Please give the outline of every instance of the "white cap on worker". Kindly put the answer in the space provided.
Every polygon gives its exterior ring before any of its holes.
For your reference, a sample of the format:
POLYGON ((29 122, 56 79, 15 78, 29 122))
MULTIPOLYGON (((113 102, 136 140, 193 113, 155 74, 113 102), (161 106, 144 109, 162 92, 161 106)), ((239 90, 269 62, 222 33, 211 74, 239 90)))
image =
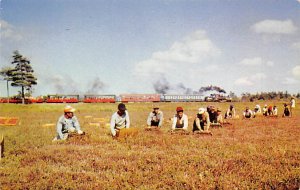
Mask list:
POLYGON ((202 114, 205 112, 205 108, 199 108, 199 112, 197 113, 202 114))
POLYGON ((70 112, 75 112, 75 109, 72 107, 68 105, 64 108, 64 111, 65 113, 70 112))

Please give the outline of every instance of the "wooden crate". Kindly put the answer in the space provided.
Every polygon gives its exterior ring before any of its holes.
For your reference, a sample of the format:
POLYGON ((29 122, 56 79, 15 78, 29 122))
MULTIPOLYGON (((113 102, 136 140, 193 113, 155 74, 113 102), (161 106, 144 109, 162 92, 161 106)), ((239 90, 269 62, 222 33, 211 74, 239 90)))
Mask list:
POLYGON ((16 126, 18 124, 19 120, 19 118, 15 117, 0 117, 0 126, 16 126))
POLYGON ((195 131, 193 134, 193 135, 200 136, 204 135, 205 136, 212 136, 213 135, 212 132, 208 131, 195 131))
POLYGON ((139 132, 140 131, 136 128, 126 128, 122 129, 118 131, 116 136, 119 138, 124 138, 137 136, 139 132))

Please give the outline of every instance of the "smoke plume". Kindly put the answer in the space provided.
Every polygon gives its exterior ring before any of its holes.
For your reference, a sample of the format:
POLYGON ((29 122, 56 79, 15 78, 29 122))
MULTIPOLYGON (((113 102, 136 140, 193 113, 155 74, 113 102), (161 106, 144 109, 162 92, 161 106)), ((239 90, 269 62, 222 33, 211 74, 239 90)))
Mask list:
POLYGON ((153 83, 153 86, 156 93, 163 94, 171 93, 174 94, 201 94, 197 91, 195 91, 191 88, 186 87, 183 83, 174 84, 170 84, 170 82, 164 77, 160 77, 157 81, 153 83))
POLYGON ((92 84, 90 89, 85 93, 90 94, 97 94, 104 90, 105 85, 100 79, 99 77, 96 77, 91 84, 92 84))
POLYGON ((162 94, 166 94, 171 88, 170 84, 165 77, 162 77, 155 82, 153 84, 154 89, 156 93, 162 94))
POLYGON ((57 75, 55 75, 51 77, 50 76, 49 80, 53 85, 55 93, 60 94, 80 94, 80 90, 78 88, 79 85, 69 76, 65 75, 66 76, 57 75))
POLYGON ((86 91, 82 90, 80 90, 80 85, 74 79, 67 75, 53 75, 55 76, 48 77, 48 82, 52 84, 54 88, 54 91, 50 93, 63 94, 77 94, 81 95, 88 94, 97 94, 101 93, 106 86, 104 82, 101 81, 99 77, 96 77, 86 85, 88 87, 86 91))
POLYGON ((199 94, 199 92, 195 91, 191 88, 185 87, 186 86, 182 83, 180 83, 176 85, 176 87, 175 91, 180 94, 199 94))
POLYGON ((220 87, 211 85, 206 87, 202 87, 197 91, 196 91, 191 88, 187 87, 182 83, 174 84, 170 84, 168 80, 164 77, 162 77, 152 84, 156 93, 163 94, 171 93, 174 94, 185 94, 183 95, 189 94, 191 95, 192 94, 202 95, 206 92, 211 91, 216 91, 219 93, 226 93, 226 91, 220 87))
POLYGON ((209 91, 216 91, 220 93, 226 93, 226 91, 220 87, 216 86, 213 86, 212 85, 205 87, 201 87, 199 90, 200 94, 201 93, 209 91))
POLYGON ((51 81, 55 89, 56 93, 58 92, 63 93, 64 93, 64 90, 63 85, 64 87, 63 81, 64 81, 62 77, 58 75, 54 76, 53 77, 51 80, 51 81))

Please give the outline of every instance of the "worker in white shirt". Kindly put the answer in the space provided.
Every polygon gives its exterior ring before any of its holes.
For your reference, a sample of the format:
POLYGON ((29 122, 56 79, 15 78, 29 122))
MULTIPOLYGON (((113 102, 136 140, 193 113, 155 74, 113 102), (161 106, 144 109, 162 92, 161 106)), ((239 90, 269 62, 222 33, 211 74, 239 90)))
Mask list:
POLYGON ((159 108, 156 104, 153 108, 153 111, 149 113, 148 120, 147 118, 147 123, 148 127, 162 127, 163 119, 163 112, 159 110, 159 108))
POLYGON ((77 131, 78 134, 81 135, 85 133, 81 130, 79 122, 77 118, 74 114, 75 110, 74 108, 68 105, 64 109, 64 113, 58 120, 56 127, 57 135, 53 140, 53 141, 62 140, 66 140, 68 137, 70 132, 71 133, 77 131))
POLYGON ((255 114, 260 113, 261 113, 261 108, 259 104, 257 104, 254 109, 255 114))
POLYGON ((292 95, 290 103, 290 105, 291 117, 293 113, 294 108, 295 110, 296 104, 295 99, 292 95))
POLYGON ((230 105, 230 106, 226 112, 225 115, 225 119, 231 118, 235 118, 236 116, 236 111, 234 107, 234 105, 230 105))
POLYGON ((250 107, 246 107, 245 111, 243 113, 243 118, 246 119, 253 117, 253 112, 248 108, 250 107))
POLYGON ((130 123, 129 114, 126 108, 125 104, 121 103, 118 106, 118 111, 113 114, 111 118, 110 126, 112 135, 113 137, 118 136, 120 130, 125 128, 129 128, 130 127, 130 123))
POLYGON ((268 108, 267 104, 265 104, 262 110, 262 114, 265 116, 268 116, 268 108))
POLYGON ((183 129, 183 130, 187 131, 188 127, 188 119, 187 114, 186 116, 183 112, 183 108, 181 107, 177 107, 176 110, 177 113, 174 115, 173 120, 172 127, 172 131, 178 129, 183 129))
POLYGON ((209 132, 209 128, 211 123, 210 120, 209 113, 204 109, 206 108, 199 108, 199 110, 194 121, 193 128, 193 132, 197 131, 204 132, 209 132))
POLYGON ((277 106, 274 105, 273 108, 273 115, 277 117, 278 115, 278 110, 277 106))

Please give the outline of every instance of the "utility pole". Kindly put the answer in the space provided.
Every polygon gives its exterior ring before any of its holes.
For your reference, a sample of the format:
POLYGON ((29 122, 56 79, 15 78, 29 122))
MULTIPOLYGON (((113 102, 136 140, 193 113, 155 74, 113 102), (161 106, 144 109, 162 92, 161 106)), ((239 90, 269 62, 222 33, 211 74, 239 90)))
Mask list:
POLYGON ((8 100, 7 98, 7 103, 9 103, 10 99, 9 101, 10 97, 9 92, 9 80, 7 80, 7 96, 8 100))

